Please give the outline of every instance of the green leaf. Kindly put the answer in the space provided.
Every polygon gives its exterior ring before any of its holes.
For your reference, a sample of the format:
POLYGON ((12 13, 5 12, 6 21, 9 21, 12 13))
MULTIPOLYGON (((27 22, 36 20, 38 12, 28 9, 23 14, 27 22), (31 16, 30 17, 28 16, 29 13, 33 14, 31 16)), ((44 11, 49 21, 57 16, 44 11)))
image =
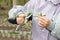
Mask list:
POLYGON ((0 0, 1 3, 3 0, 0 0))
POLYGON ((39 16, 46 16, 45 12, 44 14, 42 14, 44 13, 39 13, 39 16))
POLYGON ((31 15, 31 13, 29 11, 27 16, 31 15))
POLYGON ((42 13, 39 13, 39 16, 42 16, 42 13))
POLYGON ((17 32, 8 32, 11 34, 20 34, 17 32))

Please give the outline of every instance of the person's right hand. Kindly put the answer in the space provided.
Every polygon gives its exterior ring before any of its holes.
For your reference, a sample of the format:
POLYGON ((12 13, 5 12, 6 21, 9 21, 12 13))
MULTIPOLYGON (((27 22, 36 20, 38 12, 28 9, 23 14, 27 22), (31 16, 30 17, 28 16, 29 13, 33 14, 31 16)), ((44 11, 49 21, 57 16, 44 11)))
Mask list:
POLYGON ((25 16, 25 14, 21 14, 17 17, 16 18, 17 24, 22 25, 24 24, 25 16))
POLYGON ((40 27, 44 27, 45 28, 49 27, 49 26, 51 22, 49 19, 42 16, 38 16, 38 23, 40 27))

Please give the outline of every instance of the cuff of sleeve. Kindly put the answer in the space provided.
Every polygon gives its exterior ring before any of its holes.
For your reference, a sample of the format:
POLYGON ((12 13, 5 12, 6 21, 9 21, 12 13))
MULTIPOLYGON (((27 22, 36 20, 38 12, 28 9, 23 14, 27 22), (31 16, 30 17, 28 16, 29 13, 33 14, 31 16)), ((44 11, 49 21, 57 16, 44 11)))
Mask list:
POLYGON ((46 28, 51 31, 55 28, 55 22, 52 22, 51 20, 51 24, 46 28))

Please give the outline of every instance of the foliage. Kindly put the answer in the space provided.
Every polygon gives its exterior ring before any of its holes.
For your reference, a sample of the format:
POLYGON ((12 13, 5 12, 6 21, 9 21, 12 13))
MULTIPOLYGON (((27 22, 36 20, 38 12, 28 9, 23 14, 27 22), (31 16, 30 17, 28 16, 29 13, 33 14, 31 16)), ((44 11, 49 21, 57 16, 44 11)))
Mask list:
POLYGON ((0 0, 1 3, 3 0, 0 0))

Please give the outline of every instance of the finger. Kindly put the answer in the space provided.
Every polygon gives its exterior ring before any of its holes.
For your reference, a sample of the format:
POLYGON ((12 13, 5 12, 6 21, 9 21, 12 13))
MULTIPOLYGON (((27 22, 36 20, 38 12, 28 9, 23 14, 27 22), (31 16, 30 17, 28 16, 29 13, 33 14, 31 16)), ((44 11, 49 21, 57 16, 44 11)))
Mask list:
POLYGON ((49 26, 50 22, 49 20, 47 21, 44 19, 45 17, 44 18, 40 16, 38 19, 38 20, 40 24, 41 25, 45 27, 49 26))
POLYGON ((40 18, 47 22, 49 21, 49 19, 41 16, 40 17, 39 15, 38 20, 40 20, 40 18))
POLYGON ((43 22, 42 20, 38 22, 42 25, 44 26, 42 27, 48 27, 49 23, 47 22, 43 22))
POLYGON ((38 21, 40 21, 45 24, 46 24, 49 23, 44 20, 40 18, 38 21))
POLYGON ((39 23, 37 24, 41 27, 43 27, 43 25, 39 23))
POLYGON ((40 24, 44 26, 42 27, 46 27, 48 25, 46 24, 41 21, 40 24))
POLYGON ((41 21, 39 22, 40 26, 45 27, 47 25, 41 21))
POLYGON ((44 17, 40 17, 47 22, 49 22, 49 19, 44 17))

